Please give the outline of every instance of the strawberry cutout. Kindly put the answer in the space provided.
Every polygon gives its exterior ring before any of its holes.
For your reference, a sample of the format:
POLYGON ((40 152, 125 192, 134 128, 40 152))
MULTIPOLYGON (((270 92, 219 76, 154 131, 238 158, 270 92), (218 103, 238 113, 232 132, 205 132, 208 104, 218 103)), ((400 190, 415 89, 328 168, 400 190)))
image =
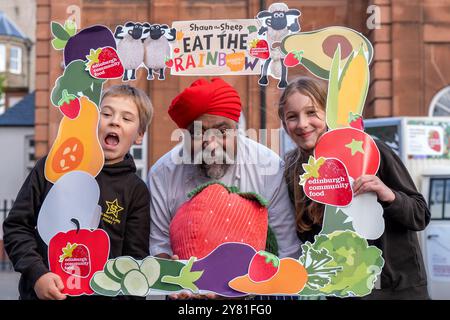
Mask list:
POLYGON ((68 242, 66 247, 62 248, 63 253, 60 257, 59 261, 61 265, 62 270, 71 275, 76 271, 77 276, 84 278, 90 274, 91 266, 91 261, 88 248, 82 244, 72 243, 68 242))
POLYGON ((71 119, 75 119, 79 114, 80 110, 80 104, 79 100, 77 96, 72 94, 69 94, 65 88, 62 92, 62 98, 59 100, 58 105, 61 112, 66 116, 71 119))
POLYGON ((85 57, 89 60, 86 64, 86 70, 88 70, 91 76, 98 79, 111 79, 123 77, 122 76, 124 72, 124 68, 118 55, 115 49, 111 47, 106 47, 102 48, 99 48, 95 50, 91 49, 90 54, 85 57))
POLYGON ((350 111, 348 120, 350 127, 363 131, 364 131, 364 126, 363 119, 361 115, 351 112, 350 111))
POLYGON ((262 39, 253 39, 250 43, 250 52, 249 52, 252 57, 259 58, 263 60, 269 59, 270 55, 269 46, 267 41, 262 39))
POLYGON ((251 280, 257 282, 266 281, 270 279, 277 273, 280 261, 278 257, 272 254, 265 251, 260 251, 255 254, 250 263, 248 274, 251 280))
POLYGON ((299 64, 300 64, 304 51, 302 50, 299 51, 295 50, 290 52, 289 52, 284 59, 283 64, 287 67, 293 67, 299 64))
POLYGON ((350 180, 345 165, 337 159, 320 157, 317 161, 314 157, 310 156, 308 163, 303 165, 305 172, 300 178, 300 185, 302 185, 306 196, 312 200, 321 203, 334 206, 343 207, 347 206, 352 202, 353 194, 351 187, 350 180))

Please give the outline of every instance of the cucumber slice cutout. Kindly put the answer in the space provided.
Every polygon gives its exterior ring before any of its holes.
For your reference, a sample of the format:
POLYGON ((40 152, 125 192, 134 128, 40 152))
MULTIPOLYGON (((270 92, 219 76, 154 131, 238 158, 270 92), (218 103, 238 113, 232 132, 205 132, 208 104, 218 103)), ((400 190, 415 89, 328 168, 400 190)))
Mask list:
POLYGON ((123 256, 116 259, 113 265, 113 270, 116 275, 120 278, 122 278, 130 271, 135 269, 139 270, 139 265, 137 261, 132 258, 127 256, 123 256))
POLYGON ((96 272, 90 281, 90 285, 92 289, 93 290, 98 294, 106 296, 117 296, 121 289, 121 284, 113 280, 109 277, 103 272, 99 271, 100 272, 96 272))
POLYGON ((111 259, 113 260, 108 260, 104 268, 104 273, 113 280, 119 283, 121 283, 121 278, 117 276, 113 269, 113 266, 115 262, 115 259, 111 259))
POLYGON ((146 276, 148 284, 151 287, 158 279, 160 275, 160 266, 158 262, 155 258, 151 257, 146 257, 142 262, 140 267, 140 271, 146 276))
POLYGON ((131 270, 124 277, 121 285, 123 293, 126 295, 139 296, 143 297, 147 295, 149 288, 146 277, 143 273, 138 270, 131 270))

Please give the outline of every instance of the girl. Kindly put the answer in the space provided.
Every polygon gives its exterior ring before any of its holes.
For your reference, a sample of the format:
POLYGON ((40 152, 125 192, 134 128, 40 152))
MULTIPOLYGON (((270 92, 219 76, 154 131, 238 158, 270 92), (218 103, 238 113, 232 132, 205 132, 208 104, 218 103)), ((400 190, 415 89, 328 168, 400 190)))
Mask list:
MULTIPOLYGON (((386 144, 376 140, 380 153, 380 166, 377 175, 363 175, 355 180, 352 187, 355 196, 368 192, 375 192, 379 202, 384 209, 385 231, 379 239, 368 242, 382 250, 385 263, 381 276, 381 289, 374 289, 370 295, 363 298, 368 299, 429 299, 427 288, 426 274, 416 232, 424 229, 430 221, 430 214, 424 198, 417 190, 406 168, 394 152, 386 144)), ((326 85, 320 80, 307 77, 300 77, 291 82, 287 87, 280 98, 278 113, 285 130, 298 147, 286 155, 286 164, 285 175, 291 200, 295 206, 296 214, 296 224, 298 236, 303 242, 307 241, 314 242, 314 236, 318 234, 322 227, 324 211, 324 205, 314 202, 307 198, 299 184, 299 176, 304 173, 302 166, 313 152, 317 142, 321 135, 327 131, 325 119, 326 93, 326 85)))

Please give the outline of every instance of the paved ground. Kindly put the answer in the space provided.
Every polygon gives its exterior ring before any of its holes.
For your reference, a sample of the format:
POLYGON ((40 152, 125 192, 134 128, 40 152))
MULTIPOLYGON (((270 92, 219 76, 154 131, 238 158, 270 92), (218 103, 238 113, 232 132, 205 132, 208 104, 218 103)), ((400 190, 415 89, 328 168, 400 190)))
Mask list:
POLYGON ((18 285, 20 274, 13 271, 0 271, 0 300, 17 300, 19 295, 18 292, 18 285))

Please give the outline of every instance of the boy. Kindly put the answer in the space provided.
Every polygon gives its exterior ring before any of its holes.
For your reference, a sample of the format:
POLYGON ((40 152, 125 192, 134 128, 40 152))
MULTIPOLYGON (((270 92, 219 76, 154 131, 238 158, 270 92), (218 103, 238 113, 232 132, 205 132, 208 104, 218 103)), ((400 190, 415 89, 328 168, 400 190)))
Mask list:
MULTIPOLYGON (((105 165, 96 178, 100 188, 99 204, 102 208, 101 219, 99 227, 107 232, 110 238, 110 258, 126 255, 141 259, 149 255, 149 194, 145 183, 135 174, 136 168, 132 156, 128 153, 133 143, 140 144, 153 115, 153 108, 150 100, 142 90, 126 85, 112 86, 102 97, 100 109, 99 140, 105 155, 105 165)), ((45 157, 38 161, 24 183, 8 216, 4 223, 4 245, 16 271, 22 273, 19 285, 20 299, 56 299, 61 300, 67 297, 60 292, 64 287, 61 277, 49 271, 48 264, 47 247, 38 234, 36 227, 38 214, 44 200, 52 185, 44 176, 45 157)))

